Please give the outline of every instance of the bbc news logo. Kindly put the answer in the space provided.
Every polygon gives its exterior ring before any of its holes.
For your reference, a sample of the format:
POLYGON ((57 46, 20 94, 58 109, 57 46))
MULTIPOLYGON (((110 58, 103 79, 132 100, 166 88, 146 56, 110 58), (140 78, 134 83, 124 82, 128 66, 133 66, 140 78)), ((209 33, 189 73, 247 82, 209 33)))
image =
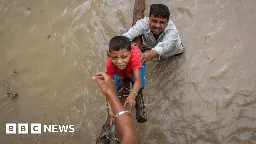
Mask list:
POLYGON ((49 133, 65 132, 69 132, 71 133, 75 131, 74 126, 75 125, 43 125, 40 123, 31 123, 30 125, 27 123, 17 123, 19 124, 13 123, 6 123, 6 134, 29 134, 29 131, 32 134, 41 134, 43 130, 44 133, 51 132, 49 133))

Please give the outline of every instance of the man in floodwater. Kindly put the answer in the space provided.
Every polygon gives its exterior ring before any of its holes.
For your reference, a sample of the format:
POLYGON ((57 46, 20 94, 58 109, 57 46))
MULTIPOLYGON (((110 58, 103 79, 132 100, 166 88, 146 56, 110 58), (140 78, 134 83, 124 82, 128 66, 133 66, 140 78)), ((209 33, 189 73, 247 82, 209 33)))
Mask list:
POLYGON ((179 32, 176 28, 175 24, 170 20, 169 21, 170 13, 168 7, 162 4, 153 4, 150 6, 150 10, 149 17, 146 17, 136 22, 136 24, 125 33, 122 35, 128 37, 131 41, 135 38, 141 35, 143 36, 143 40, 145 45, 150 49, 149 51, 145 52, 141 55, 142 63, 144 63, 149 60, 156 57, 160 57, 166 58, 175 55, 179 55, 183 53, 183 49, 184 49, 180 39, 179 32))

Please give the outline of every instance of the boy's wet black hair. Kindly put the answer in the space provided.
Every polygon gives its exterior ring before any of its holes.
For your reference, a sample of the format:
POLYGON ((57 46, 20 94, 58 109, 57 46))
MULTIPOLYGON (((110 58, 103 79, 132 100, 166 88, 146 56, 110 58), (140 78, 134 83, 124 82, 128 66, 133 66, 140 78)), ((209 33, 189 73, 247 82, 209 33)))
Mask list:
POLYGON ((109 52, 114 51, 118 51, 124 49, 128 49, 126 50, 131 51, 131 43, 130 39, 124 36, 116 36, 112 38, 109 43, 109 52))
POLYGON ((152 4, 151 6, 150 4, 150 9, 149 18, 151 15, 155 15, 153 16, 158 17, 167 18, 167 20, 169 20, 170 14, 169 9, 166 5, 162 4, 152 4))

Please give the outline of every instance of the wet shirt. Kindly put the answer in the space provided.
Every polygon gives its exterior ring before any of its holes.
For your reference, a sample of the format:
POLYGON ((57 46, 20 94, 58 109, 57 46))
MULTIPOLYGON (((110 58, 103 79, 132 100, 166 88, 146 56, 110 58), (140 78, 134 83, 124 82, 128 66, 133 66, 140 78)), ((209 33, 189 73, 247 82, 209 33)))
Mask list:
POLYGON ((160 34, 157 40, 155 38, 153 35, 149 26, 149 17, 146 17, 142 19, 136 22, 136 23, 133 27, 129 29, 130 30, 122 35, 125 36, 132 40, 136 37, 140 35, 144 36, 143 37, 143 40, 146 46, 153 49, 154 50, 161 56, 165 58, 182 52, 183 50, 183 48, 181 44, 181 40, 179 35, 179 31, 176 28, 175 24, 170 20, 169 21, 167 26, 164 31, 160 34))
POLYGON ((112 62, 112 60, 113 59, 109 58, 106 64, 107 74, 113 79, 115 74, 118 74, 124 77, 126 77, 131 78, 134 70, 141 68, 142 66, 140 54, 141 54, 141 50, 136 46, 132 46, 132 48, 131 57, 126 69, 122 70, 118 69, 112 62))

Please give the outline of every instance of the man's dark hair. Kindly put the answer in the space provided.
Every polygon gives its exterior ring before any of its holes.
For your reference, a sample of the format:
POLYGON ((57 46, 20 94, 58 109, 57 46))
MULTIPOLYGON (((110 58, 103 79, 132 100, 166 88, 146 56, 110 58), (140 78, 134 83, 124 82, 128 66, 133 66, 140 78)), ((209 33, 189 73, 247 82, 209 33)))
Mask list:
POLYGON ((118 51, 124 49, 128 49, 126 50, 131 51, 131 43, 130 39, 124 36, 116 36, 112 38, 109 43, 109 52, 114 51, 118 51))
POLYGON ((150 4, 150 9, 149 18, 152 14, 153 15, 156 17, 168 18, 166 19, 169 20, 170 14, 168 7, 163 4, 152 4, 151 6, 150 4))

